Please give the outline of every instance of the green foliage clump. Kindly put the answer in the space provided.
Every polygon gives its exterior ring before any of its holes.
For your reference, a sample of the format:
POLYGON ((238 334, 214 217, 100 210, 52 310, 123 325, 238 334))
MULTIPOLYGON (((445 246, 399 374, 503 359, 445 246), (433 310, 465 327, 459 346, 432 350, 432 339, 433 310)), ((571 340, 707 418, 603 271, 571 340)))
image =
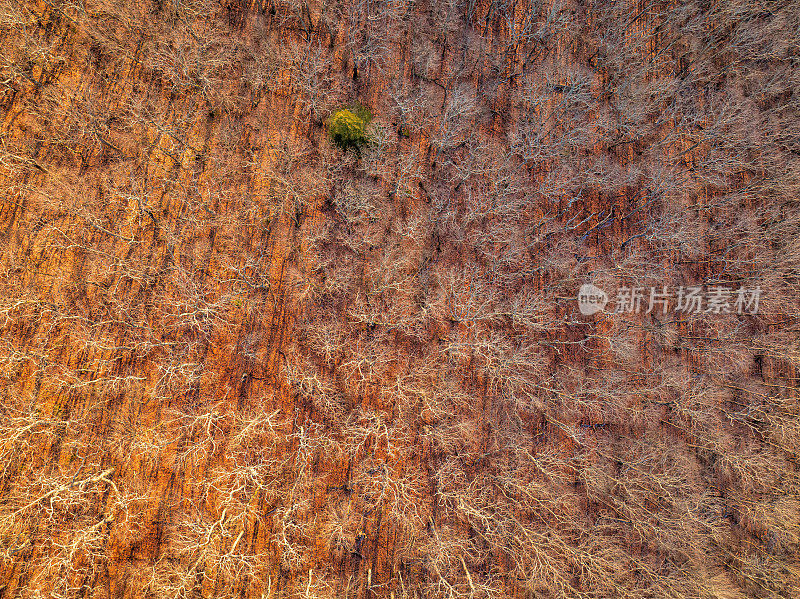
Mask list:
POLYGON ((371 113, 364 107, 358 106, 335 111, 329 120, 328 127, 330 138, 336 145, 345 150, 352 149, 358 150, 369 141, 367 127, 372 117, 371 113))

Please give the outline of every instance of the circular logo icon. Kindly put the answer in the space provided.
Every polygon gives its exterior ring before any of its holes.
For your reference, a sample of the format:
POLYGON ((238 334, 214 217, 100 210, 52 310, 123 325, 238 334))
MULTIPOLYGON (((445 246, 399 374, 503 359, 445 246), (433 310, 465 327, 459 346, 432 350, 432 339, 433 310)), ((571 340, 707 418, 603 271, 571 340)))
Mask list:
POLYGON ((578 303, 581 314, 588 316, 592 315, 604 309, 608 301, 608 296, 603 290, 591 284, 583 284, 578 291, 578 303))

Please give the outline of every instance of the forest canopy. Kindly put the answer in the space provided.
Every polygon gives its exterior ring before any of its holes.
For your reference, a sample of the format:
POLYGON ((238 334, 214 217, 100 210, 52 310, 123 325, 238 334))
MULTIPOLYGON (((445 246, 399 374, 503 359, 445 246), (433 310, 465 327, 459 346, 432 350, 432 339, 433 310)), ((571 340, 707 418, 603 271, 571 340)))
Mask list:
POLYGON ((793 1, 375 0, 0 0, 0 596, 20 598, 457 599, 795 599, 800 588, 800 406, 797 399, 800 358, 800 11, 793 1))

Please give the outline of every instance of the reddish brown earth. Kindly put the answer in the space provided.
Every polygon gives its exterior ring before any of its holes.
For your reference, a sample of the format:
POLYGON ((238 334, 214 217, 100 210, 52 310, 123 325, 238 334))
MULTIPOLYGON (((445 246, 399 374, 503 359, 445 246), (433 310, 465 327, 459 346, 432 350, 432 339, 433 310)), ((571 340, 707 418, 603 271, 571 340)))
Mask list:
POLYGON ((800 10, 795 2, 732 0, 669 2, 355 0, 254 2, 78 0, 52 1, 2 0, 0 15, 0 597, 326 597, 705 598, 800 597, 800 412, 798 401, 800 298, 800 10), (757 314, 729 311, 580 314, 575 294, 588 281, 603 289, 693 286, 762 289, 757 314), (371 110, 370 144, 346 152, 330 142, 326 123, 335 109, 358 104, 371 110))

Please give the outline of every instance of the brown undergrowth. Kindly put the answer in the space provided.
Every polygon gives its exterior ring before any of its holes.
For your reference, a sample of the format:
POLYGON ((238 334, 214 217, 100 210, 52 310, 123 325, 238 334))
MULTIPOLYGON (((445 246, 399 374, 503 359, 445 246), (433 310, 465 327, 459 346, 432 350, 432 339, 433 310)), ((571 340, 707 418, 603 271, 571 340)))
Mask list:
POLYGON ((796 597, 800 583, 800 423, 797 389, 800 244, 798 11, 791 2, 536 2, 499 0, 237 1, 7 0, 0 3, 0 591, 2 597, 372 597, 679 598, 796 597), (660 311, 580 315, 575 293, 587 281, 604 289, 696 286, 762 289, 758 313, 660 311), (369 142, 357 152, 336 147, 326 132, 329 116, 344 105, 370 110, 369 142))

